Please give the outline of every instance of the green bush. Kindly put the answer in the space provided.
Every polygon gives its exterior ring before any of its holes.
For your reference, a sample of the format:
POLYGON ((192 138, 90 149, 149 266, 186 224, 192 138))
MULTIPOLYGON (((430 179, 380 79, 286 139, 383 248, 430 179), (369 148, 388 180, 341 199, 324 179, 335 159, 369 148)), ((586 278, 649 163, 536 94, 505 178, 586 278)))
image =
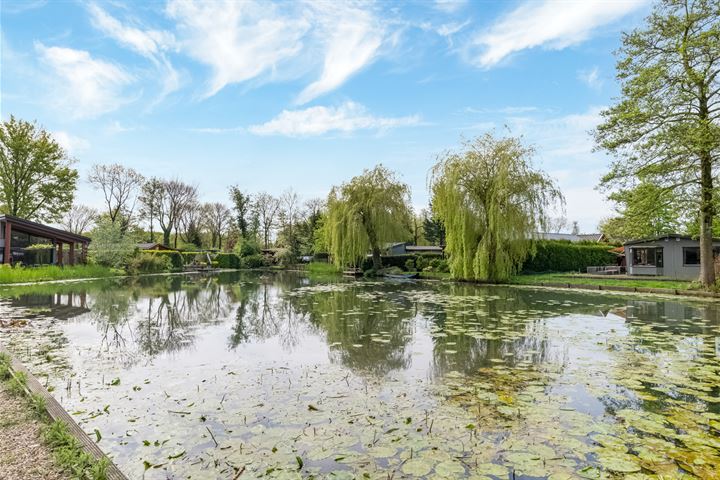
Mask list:
MULTIPOLYGON (((432 261, 432 259, 441 259, 442 257, 436 254, 403 254, 399 255, 387 255, 381 256, 381 259, 383 268, 392 267, 398 267, 405 270, 407 268, 406 264, 408 260, 413 260, 415 266, 418 258, 421 258, 426 261, 432 261)), ((361 262, 360 269, 363 271, 370 270, 373 266, 371 257, 367 257, 361 262)))
POLYGON ((256 241, 246 239, 242 239, 236 244, 235 248, 235 252, 241 257, 247 257, 252 255, 261 254, 261 249, 256 241))
POLYGON ((266 260, 263 255, 259 254, 254 254, 241 258, 241 264, 242 268, 250 269, 259 268, 266 266, 266 260))
POLYGON ((405 269, 408 271, 415 271, 416 267, 416 260, 412 258, 410 259, 408 259, 405 263, 405 269))
POLYGON ((171 271, 173 267, 172 261, 169 256, 162 256, 146 252, 142 252, 130 260, 126 268, 129 274, 134 275, 148 273, 159 273, 171 271))
POLYGON ((151 254, 163 258, 169 258, 171 266, 171 270, 176 271, 182 271, 184 264, 183 257, 178 251, 172 250, 148 250, 142 253, 151 254))
POLYGON ((573 243, 566 241, 541 240, 536 243, 537 250, 535 255, 524 262, 522 269, 524 273, 585 271, 588 266, 614 265, 617 259, 616 255, 609 251, 612 247, 606 244, 588 243, 573 243))
POLYGON ((426 270, 433 271, 443 273, 449 273, 449 267, 446 259, 440 258, 434 258, 429 261, 427 266, 422 270, 426 270))
POLYGON ((233 253, 219 253, 215 255, 214 261, 215 260, 219 268, 230 269, 236 269, 241 268, 241 259, 237 254, 233 253))
POLYGON ((287 248, 280 248, 275 252, 274 259, 277 264, 287 267, 288 266, 296 263, 297 259, 291 250, 287 248))

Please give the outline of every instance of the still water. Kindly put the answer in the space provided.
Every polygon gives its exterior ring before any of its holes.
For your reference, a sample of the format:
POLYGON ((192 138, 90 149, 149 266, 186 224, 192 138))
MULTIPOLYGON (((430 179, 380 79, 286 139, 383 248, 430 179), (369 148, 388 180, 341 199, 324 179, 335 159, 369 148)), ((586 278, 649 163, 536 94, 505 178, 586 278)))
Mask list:
POLYGON ((720 478, 720 304, 647 297, 414 281, 368 281, 313 279, 291 274, 230 273, 213 276, 155 277, 0 290, 0 341, 18 356, 130 478, 475 478, 720 478))

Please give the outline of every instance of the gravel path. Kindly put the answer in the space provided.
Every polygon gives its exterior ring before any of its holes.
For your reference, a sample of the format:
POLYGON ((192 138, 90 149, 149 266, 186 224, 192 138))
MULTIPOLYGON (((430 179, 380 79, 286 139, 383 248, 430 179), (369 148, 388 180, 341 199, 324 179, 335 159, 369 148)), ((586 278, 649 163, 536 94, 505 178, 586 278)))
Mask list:
POLYGON ((52 458, 52 454, 42 442, 40 436, 40 430, 42 423, 37 420, 23 398, 11 395, 7 390, 6 386, 0 383, 0 479, 7 480, 32 480, 36 479, 59 480, 69 478, 57 468, 52 458))

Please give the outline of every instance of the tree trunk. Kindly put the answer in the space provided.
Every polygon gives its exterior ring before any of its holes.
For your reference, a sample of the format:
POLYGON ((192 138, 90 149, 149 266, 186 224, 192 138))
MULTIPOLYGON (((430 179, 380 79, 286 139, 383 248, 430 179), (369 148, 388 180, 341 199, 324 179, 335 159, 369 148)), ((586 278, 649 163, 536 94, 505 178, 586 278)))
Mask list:
POLYGON ((379 247, 372 247, 372 252, 373 268, 377 271, 381 270, 382 266, 380 250, 379 247))
POLYGON ((715 285, 715 277, 713 247, 712 229, 714 213, 713 196, 712 161, 710 154, 703 154, 701 157, 701 195, 700 218, 700 261, 701 265, 700 276, 700 280, 703 286, 708 287, 715 285))
POLYGON ((167 247, 170 247, 170 231, 169 229, 167 230, 163 230, 163 245, 167 247))

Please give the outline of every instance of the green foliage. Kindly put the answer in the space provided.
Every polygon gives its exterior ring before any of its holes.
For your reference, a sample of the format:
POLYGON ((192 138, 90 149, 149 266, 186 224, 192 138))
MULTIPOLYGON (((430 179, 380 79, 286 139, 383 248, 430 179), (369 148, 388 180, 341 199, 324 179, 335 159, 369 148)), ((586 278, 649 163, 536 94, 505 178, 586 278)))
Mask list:
POLYGON ((170 263, 170 269, 173 271, 182 271, 184 264, 183 257, 180 252, 173 250, 147 250, 142 253, 154 255, 158 257, 165 258, 169 259, 170 263))
POLYGON ((604 120, 597 128, 595 135, 597 145, 615 157, 610 170, 603 178, 601 184, 605 189, 631 190, 640 180, 665 189, 676 198, 689 202, 690 208, 699 211, 701 267, 702 283, 707 286, 714 284, 714 270, 712 266, 712 227, 715 214, 715 185, 720 152, 720 77, 720 18, 717 0, 659 0, 643 26, 623 36, 622 45, 618 52, 617 76, 621 84, 621 94, 617 103, 601 113, 604 120))
POLYGON ((239 187, 233 185, 230 189, 230 196, 235 216, 234 221, 235 219, 234 225, 240 233, 242 239, 247 239, 249 236, 249 219, 251 207, 251 200, 250 196, 242 192, 239 187))
POLYGON ((259 254, 252 254, 241 258, 241 268, 250 269, 262 268, 268 265, 268 263, 263 255, 259 254))
POLYGON ((444 223, 433 213, 425 216, 423 220, 423 230, 425 238, 431 245, 444 245, 446 240, 446 233, 444 223))
POLYGON ((69 279, 92 278, 101 278, 119 275, 123 273, 121 270, 117 270, 98 265, 81 265, 60 267, 52 265, 30 268, 26 268, 19 266, 12 268, 8 266, 0 266, 0 284, 7 284, 69 279))
POLYGON ((151 273, 158 273, 167 272, 172 270, 172 260, 167 256, 162 256, 147 252, 141 252, 130 260, 126 268, 127 272, 132 275, 151 273))
POLYGON ((624 241, 672 233, 681 233, 681 226, 679 221, 684 214, 683 207, 672 191, 647 182, 643 182, 630 189, 615 191, 608 198, 616 203, 619 216, 608 218, 600 222, 600 230, 606 237, 615 241, 624 241))
POLYGON ((306 270, 309 275, 312 276, 333 275, 337 275, 339 272, 338 268, 332 263, 320 262, 311 262, 306 266, 306 270))
POLYGON ((534 256, 528 258, 523 264, 522 272, 585 272, 588 266, 616 265, 617 256, 608 250, 612 247, 608 245, 592 243, 574 243, 563 241, 542 240, 536 242, 536 250, 534 256))
POLYGON ((8 388, 10 392, 16 395, 22 395, 25 393, 27 381, 27 376, 24 372, 20 371, 15 371, 12 375, 8 382, 8 388))
POLYGON ((11 360, 9 356, 5 353, 0 353, 0 381, 5 381, 11 377, 11 369, 10 371, 11 364, 11 360))
POLYGON ((365 170, 363 174, 338 187, 333 187, 328 197, 328 211, 325 228, 327 246, 337 267, 358 264, 368 251, 372 251, 376 269, 380 267, 380 245, 389 242, 408 237, 411 213, 409 207, 410 194, 408 186, 398 180, 394 173, 380 165, 371 170, 365 170))
POLYGON ((287 248, 280 248, 275 252, 274 259, 277 264, 287 267, 288 266, 297 263, 297 258, 295 254, 293 254, 292 250, 287 248))
POLYGON ((59 222, 72 205, 79 173, 71 167, 72 162, 62 148, 52 137, 50 133, 33 123, 19 120, 10 115, 10 119, 0 124, 0 212, 36 221, 59 222))
POLYGON ((98 222, 91 234, 92 241, 88 250, 88 254, 89 258, 92 262, 103 266, 115 268, 124 268, 135 254, 137 247, 137 238, 130 232, 124 232, 121 223, 123 222, 112 222, 106 217, 98 222))
POLYGON ((46 399, 42 395, 35 393, 31 393, 29 399, 31 408, 35 414, 39 417, 43 417, 47 414, 46 405, 46 399))
POLYGON ((237 269, 241 268, 241 258, 237 254, 233 253, 219 253, 214 256, 214 261, 216 261, 219 268, 230 269, 237 269))
MULTIPOLYGON (((388 267, 397 267, 401 269, 414 271, 417 267, 418 262, 422 264, 425 262, 429 262, 442 258, 438 255, 428 253, 421 254, 412 254, 390 255, 385 255, 381 256, 383 266, 388 267), (407 265, 414 265, 410 270, 407 265)), ((364 272, 373 268, 373 261, 371 257, 366 256, 360 264, 360 269, 364 272)))
POLYGON ((85 480, 105 480, 107 477, 107 470, 109 463, 107 459, 97 460, 83 449, 81 443, 70 433, 66 424, 59 420, 57 420, 43 429, 43 439, 52 451, 60 467, 74 478, 85 480))
POLYGON ((440 157, 431 174, 432 205, 446 228, 447 250, 450 260, 450 271, 455 278, 491 281, 507 281, 520 267, 527 256, 533 253, 532 237, 536 232, 545 230, 548 208, 564 199, 557 187, 544 172, 532 168, 531 159, 534 150, 523 145, 520 139, 510 137, 497 139, 489 133, 470 142, 464 142, 462 151, 457 153, 449 152, 440 157))
POLYGON ((242 238, 238 242, 235 247, 235 253, 241 257, 245 257, 260 254, 261 252, 261 247, 255 240, 251 239, 242 238))

